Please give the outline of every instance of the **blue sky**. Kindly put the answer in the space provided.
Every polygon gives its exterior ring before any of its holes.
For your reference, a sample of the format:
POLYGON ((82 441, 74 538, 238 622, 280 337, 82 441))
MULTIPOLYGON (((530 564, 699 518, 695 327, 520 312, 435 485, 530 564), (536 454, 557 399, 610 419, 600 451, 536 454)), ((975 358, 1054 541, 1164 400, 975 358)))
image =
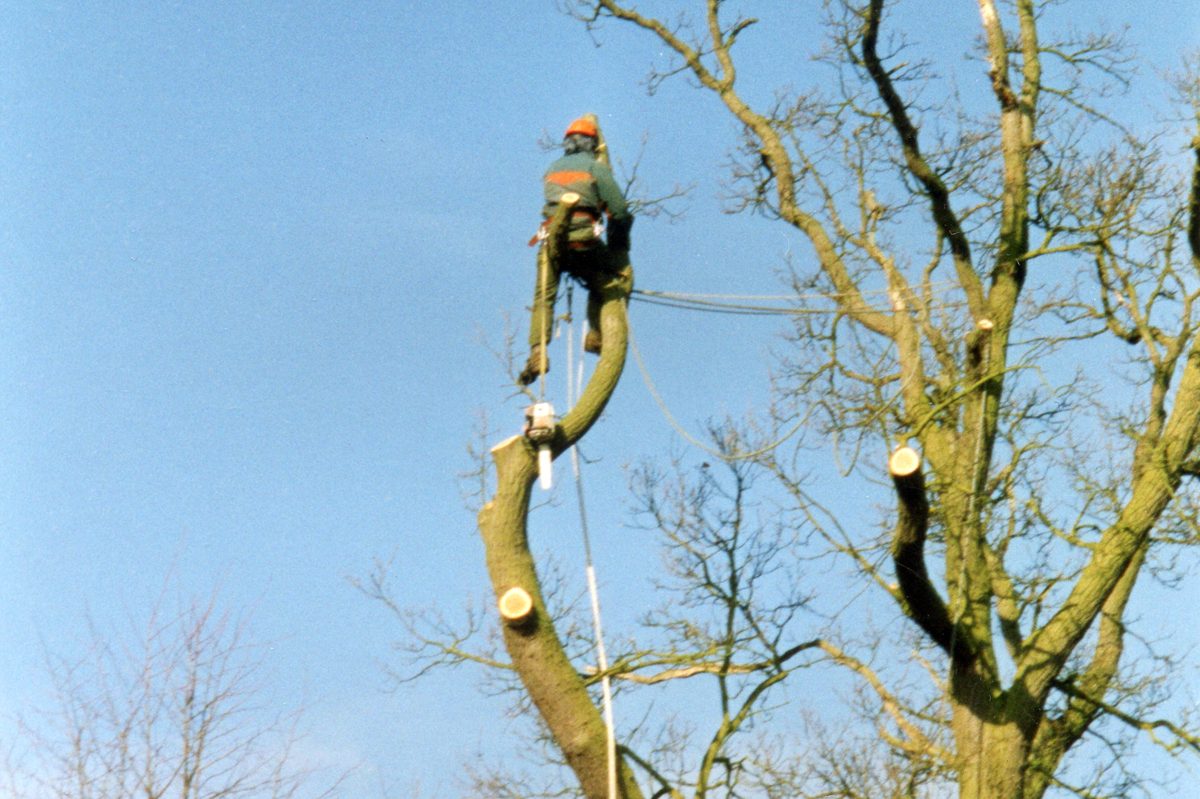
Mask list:
MULTIPOLYGON (((228 604, 253 608, 258 637, 270 641, 281 695, 307 697, 313 750, 438 796, 454 792, 454 765, 473 756, 505 723, 460 672, 393 694, 382 693, 381 664, 398 629, 346 582, 397 550, 396 581, 405 602, 455 608, 487 593, 480 548, 455 475, 470 466, 465 450, 482 411, 500 438, 519 425, 519 407, 486 343, 500 345, 508 316, 519 329, 531 288, 533 253, 524 244, 537 222, 544 154, 537 141, 587 110, 598 114, 617 157, 629 163, 648 134, 641 174, 649 191, 695 184, 683 221, 641 220, 634 230, 634 260, 641 288, 748 294, 779 292, 776 270, 802 243, 775 224, 720 214, 720 168, 735 131, 713 102, 679 81, 648 98, 639 83, 658 50, 650 38, 609 25, 598 48, 550 3, 67 3, 12 2, 0 9, 0 502, 0 714, 16 712, 41 696, 41 652, 77 646, 88 613, 105 625, 139 612, 171 572, 184 592, 219 589, 228 604)), ((637 339, 673 412, 686 423, 763 407, 780 326, 768 321, 703 317, 634 306, 637 339)), ((681 446, 631 367, 605 419, 587 440, 601 579, 609 596, 640 576, 628 559, 645 546, 622 527, 623 464, 681 446)), ((821 80, 802 43, 819 4, 793 15, 766 2, 742 72, 750 97, 769 97, 775 83, 821 80)), ((1192 3, 1172 0, 1127 21, 1146 58, 1160 68, 1200 39, 1192 3)), ((948 37, 976 25, 974 4, 933 16, 948 37)), ((545 529, 546 547, 577 564, 577 531, 545 529)), ((1103 2, 1070 6, 1122 20, 1103 2)), ((944 6, 924 1, 914 14, 944 6)))

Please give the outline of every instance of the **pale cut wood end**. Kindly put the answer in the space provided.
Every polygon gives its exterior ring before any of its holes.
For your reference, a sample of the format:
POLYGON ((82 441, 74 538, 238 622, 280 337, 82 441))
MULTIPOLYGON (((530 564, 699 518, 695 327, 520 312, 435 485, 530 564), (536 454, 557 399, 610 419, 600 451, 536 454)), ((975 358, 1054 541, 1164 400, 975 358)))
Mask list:
POLYGON ((561 202, 567 205, 573 205, 577 203, 581 200, 581 196, 577 193, 573 192, 567 192, 560 196, 560 202, 561 202))
POLYGON ((518 623, 528 618, 534 609, 532 599, 528 592, 519 587, 512 587, 503 593, 498 601, 498 609, 503 619, 510 623, 518 623))
POLYGON ((894 451, 889 459, 889 469, 891 474, 896 477, 905 477, 913 474, 920 470, 922 461, 919 452, 907 446, 902 446, 894 451))
POLYGON ((514 441, 522 437, 514 435, 498 443, 490 449, 490 453, 496 453, 512 443, 514 441))
POLYGON ((982 331, 989 331, 994 328, 994 324, 992 320, 985 318, 977 320, 977 328, 982 331))

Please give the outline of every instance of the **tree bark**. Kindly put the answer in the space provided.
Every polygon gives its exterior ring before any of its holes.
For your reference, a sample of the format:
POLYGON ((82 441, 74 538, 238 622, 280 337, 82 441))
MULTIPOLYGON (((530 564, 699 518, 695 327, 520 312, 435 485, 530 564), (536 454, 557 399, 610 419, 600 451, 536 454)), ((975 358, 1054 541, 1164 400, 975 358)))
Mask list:
MULTIPOLYGON (((1025 775, 1030 746, 1016 723, 1000 721, 993 722, 980 717, 976 708, 956 704, 952 726, 956 745, 959 799, 1023 799, 1027 796, 1025 775)), ((990 700, 980 697, 983 702, 990 705, 992 710, 999 711, 1002 703, 998 700, 990 700)), ((981 681, 975 681, 979 689, 986 690, 986 685, 981 681)))

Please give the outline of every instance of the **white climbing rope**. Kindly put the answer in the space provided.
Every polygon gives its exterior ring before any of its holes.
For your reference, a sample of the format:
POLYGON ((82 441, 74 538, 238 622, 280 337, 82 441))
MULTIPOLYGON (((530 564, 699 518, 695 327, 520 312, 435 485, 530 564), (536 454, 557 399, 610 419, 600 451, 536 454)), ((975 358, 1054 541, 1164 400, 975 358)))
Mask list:
MULTIPOLYGON (((570 451, 579 509, 585 558, 585 570, 593 623, 598 670, 601 675, 602 709, 606 732, 608 799, 618 799, 616 743, 611 684, 608 673, 608 662, 603 634, 601 610, 595 569, 592 555, 579 454, 577 446, 572 446, 570 451)), ((572 408, 578 400, 583 382, 583 363, 580 359, 578 375, 575 380, 573 330, 571 319, 571 292, 568 286, 567 308, 567 389, 568 403, 572 408)))

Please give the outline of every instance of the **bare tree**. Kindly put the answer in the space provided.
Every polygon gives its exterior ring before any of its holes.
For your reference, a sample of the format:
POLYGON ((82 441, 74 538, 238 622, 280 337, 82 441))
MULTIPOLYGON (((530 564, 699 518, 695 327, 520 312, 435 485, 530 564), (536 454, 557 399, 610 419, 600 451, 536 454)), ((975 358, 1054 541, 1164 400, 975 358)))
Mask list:
POLYGON ((266 692, 260 660, 261 649, 248 641, 243 620, 219 608, 215 596, 203 601, 191 601, 172 613, 162 599, 140 632, 132 636, 106 635, 92 625, 89 646, 81 657, 48 655, 48 671, 55 691, 53 705, 21 718, 22 741, 9 774, 11 795, 18 799, 114 799, 289 799, 334 796, 340 776, 329 780, 330 788, 315 788, 314 767, 295 762, 300 710, 273 711, 263 703, 266 692))
MULTIPOLYGON (((887 452, 897 503, 887 538, 845 530, 829 515, 816 525, 822 536, 909 619, 940 657, 952 744, 945 756, 963 798, 1036 799, 1055 786, 1092 797, 1104 786, 1065 784, 1064 757, 1105 717, 1145 732, 1170 750, 1200 751, 1200 740, 1177 723, 1143 714, 1145 696, 1121 661, 1130 638, 1127 610, 1135 585, 1171 548, 1195 543, 1200 411, 1200 136, 1191 142, 1194 165, 1182 167, 1162 138, 1137 137, 1111 108, 1132 63, 1117 34, 1051 30, 1049 2, 979 0, 981 47, 973 56, 987 77, 985 97, 921 91, 938 84, 936 57, 955 52, 944 41, 924 60, 898 29, 888 0, 827 2, 828 45, 821 54, 838 75, 821 90, 777 93, 771 106, 755 109, 742 93, 733 53, 758 20, 722 17, 725 2, 706 0, 694 14, 657 19, 615 0, 578 0, 567 7, 593 30, 610 19, 649 32, 675 60, 651 74, 650 84, 687 74, 736 118, 744 133, 734 174, 738 208, 764 214, 800 232, 811 246, 813 267, 796 269, 796 287, 824 296, 831 314, 803 317, 786 366, 797 413, 850 447, 852 478, 877 479, 887 452)), ((917 718, 880 684, 881 703, 896 710, 898 747, 927 757, 930 718, 917 718)), ((819 507, 781 458, 762 459, 804 508, 819 507)), ((871 683, 875 673, 832 655, 871 683)))

